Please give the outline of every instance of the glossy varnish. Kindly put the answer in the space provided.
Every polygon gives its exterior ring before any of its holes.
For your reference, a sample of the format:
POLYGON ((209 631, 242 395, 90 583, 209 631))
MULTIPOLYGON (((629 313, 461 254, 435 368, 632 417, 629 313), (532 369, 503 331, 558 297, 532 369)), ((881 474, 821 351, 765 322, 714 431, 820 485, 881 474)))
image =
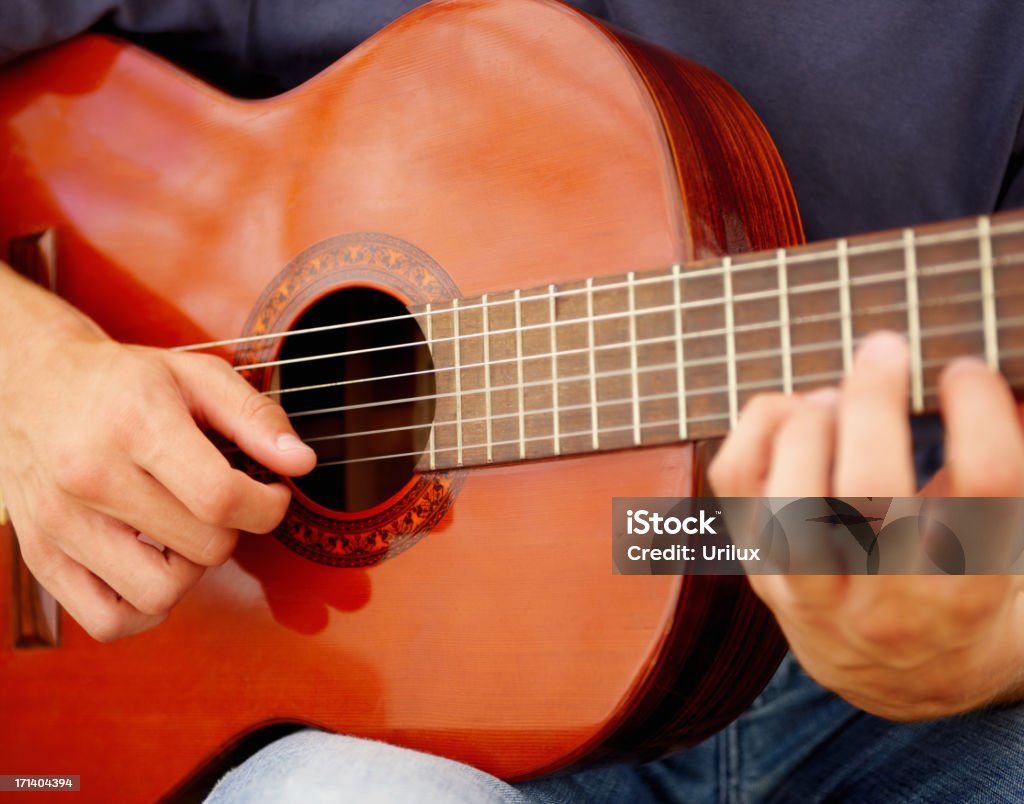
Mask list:
MULTIPOLYGON (((435 3, 403 18, 318 77, 281 97, 254 102, 231 99, 142 52, 101 38, 82 39, 11 68, 0 79, 0 152, 4 158, 0 226, 3 242, 56 226, 58 249, 57 291, 121 340, 168 346, 237 337, 283 266, 314 245, 346 233, 377 232, 416 247, 443 268, 461 297, 577 281, 598 274, 661 268, 711 256, 790 244, 801 238, 793 197, 770 139, 736 94, 709 72, 628 39, 561 5, 539 0, 435 3)), ((170 790, 214 754, 262 723, 294 720, 442 753, 516 779, 572 762, 597 749, 654 752, 699 737, 738 713, 772 671, 781 644, 765 613, 738 579, 614 576, 611 567, 610 497, 690 494, 700 478, 694 448, 674 445, 471 469, 456 480, 454 502, 431 532, 395 557, 361 568, 333 568, 304 559, 271 537, 245 536, 233 560, 209 574, 157 630, 109 645, 97 645, 65 616, 57 648, 14 649, 8 632, 0 658, 0 707, 13 727, 0 730, 0 756, 18 773, 81 773, 83 789, 98 799, 144 800, 170 790)), ((3 578, 17 571, 7 539, 0 546, 3 578)), ((4 629, 20 614, 5 595, 4 629)))

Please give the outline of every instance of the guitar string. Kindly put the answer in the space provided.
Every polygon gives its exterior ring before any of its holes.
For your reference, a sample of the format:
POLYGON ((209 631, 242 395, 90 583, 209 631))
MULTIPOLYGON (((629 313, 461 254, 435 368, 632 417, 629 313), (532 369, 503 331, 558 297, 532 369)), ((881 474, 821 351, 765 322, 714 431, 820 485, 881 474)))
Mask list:
MULTIPOLYGON (((816 243, 797 245, 771 251, 764 250, 747 254, 735 255, 729 270, 734 274, 777 267, 780 251, 784 253, 788 265, 838 258, 841 249, 839 245, 845 238, 825 242, 837 243, 835 247, 815 251, 816 243), (773 255, 752 260, 747 258, 757 254, 773 255)), ((916 248, 962 242, 976 239, 980 241, 983 220, 988 219, 988 238, 1024 233, 1024 221, 1013 220, 1019 216, 1012 213, 999 213, 1012 219, 1001 223, 990 216, 980 216, 975 227, 957 229, 950 232, 915 234, 916 248)), ((354 327, 393 322, 408 319, 409 313, 380 318, 326 325, 305 329, 245 336, 172 347, 171 351, 200 351, 266 340, 282 339, 297 335, 317 333, 354 327)), ((847 244, 845 250, 848 257, 889 252, 900 252, 906 249, 902 237, 893 241, 847 244)), ((706 268, 689 267, 682 275, 683 280, 722 276, 726 270, 720 261, 706 268)), ((460 312, 515 303, 515 299, 510 298, 459 306, 460 312)), ((645 277, 635 280, 634 286, 676 281, 672 274, 665 276, 645 277)), ((553 294, 557 298, 587 293, 590 289, 586 287, 558 290, 553 294)), ((629 287, 629 281, 595 286, 593 290, 611 290, 629 287)), ((455 313, 454 308, 432 310, 431 315, 455 313)), ((538 294, 525 300, 539 300, 548 296, 538 294)), ((656 271, 669 271, 672 266, 650 269, 656 271)), ((692 264, 697 265, 707 261, 701 260, 692 264)))
MULTIPOLYGON (((423 346, 433 347, 439 344, 458 341, 460 345, 471 338, 482 337, 483 333, 471 332, 459 337, 451 336, 337 352, 304 356, 246 364, 234 365, 235 371, 249 371, 301 363, 307 363, 423 346)), ((837 291, 848 287, 852 288, 896 282, 906 283, 907 274, 904 268, 900 271, 855 278, 843 283, 830 281, 789 287, 788 297, 801 294, 837 291)), ((544 322, 491 331, 488 335, 514 334, 529 330, 548 330, 556 327, 630 317, 629 311, 619 311, 595 316, 544 322)), ((933 265, 918 272, 920 279, 962 273, 970 273, 982 266, 982 260, 972 259, 933 265)), ((730 301, 734 304, 741 302, 771 300, 781 298, 778 289, 733 295, 730 301)), ((680 310, 726 305, 726 297, 708 298, 681 303, 680 310)), ((638 318, 673 311, 677 308, 672 304, 638 310, 633 314, 638 318)), ((993 267, 1003 267, 1024 261, 1024 254, 993 259, 993 267)), ((548 296, 534 296, 527 300, 547 303, 548 296)))
MULTIPOLYGON (((359 437, 434 427, 454 426, 457 421, 445 419, 421 424, 321 436, 305 439, 306 443, 310 443, 359 437)), ((550 378, 523 383, 524 386, 547 386, 555 390, 563 383, 612 378, 632 374, 632 369, 619 369, 592 374, 588 373, 559 377, 553 382, 550 378)), ((542 415, 616 404, 630 404, 634 401, 631 397, 525 411, 526 416, 542 415)), ((983 333, 983 325, 973 323, 932 328, 921 333, 928 336, 983 333)), ((430 397, 413 397, 402 400, 393 400, 308 412, 321 414, 419 401, 430 397)), ((742 392, 782 387, 778 378, 754 382, 740 383, 735 387, 737 392, 742 392)), ((806 354, 825 349, 842 348, 843 340, 810 344, 791 349, 790 353, 806 354)), ((845 372, 841 370, 797 377, 797 382, 804 384, 843 378, 845 372)), ((729 385, 707 388, 688 389, 683 393, 688 397, 699 397, 729 392, 729 385)), ((519 416, 519 410, 510 413, 493 415, 489 417, 464 417, 461 421, 462 425, 519 416)), ((674 370, 677 366, 676 362, 638 368, 639 373, 674 370)), ((676 391, 664 394, 640 396, 638 403, 677 398, 676 391)), ((946 364, 949 358, 935 358, 922 362, 922 371, 946 364)), ((1024 316, 1000 321, 999 328, 1024 326, 1024 316)), ((755 354, 746 354, 744 358, 781 356, 782 350, 764 350, 755 354)), ((1003 350, 999 356, 1003 359, 1012 359, 1024 350, 1003 350)), ((724 361, 706 357, 701 365, 720 366, 724 361)), ((518 389, 520 384, 489 388, 491 392, 518 389)), ((380 460, 407 455, 401 454, 377 456, 360 460, 380 460)), ((488 392, 485 387, 463 392, 464 395, 488 392)), ((238 447, 223 450, 226 455, 242 451, 238 447)), ((483 444, 464 446, 465 449, 487 446, 483 444)), ((700 418, 687 418, 688 423, 700 422, 700 418)), ((655 426, 656 422, 647 422, 642 427, 655 426)), ((678 418, 670 420, 678 424, 678 418)))
MULTIPOLYGON (((406 378, 431 374, 438 375, 456 370, 454 366, 444 366, 412 371, 381 375, 262 391, 264 395, 275 395, 340 387, 372 382, 406 378)), ((631 341, 617 341, 611 343, 524 355, 521 360, 547 359, 587 353, 593 350, 609 350, 630 347, 631 341)), ((718 328, 645 339, 638 339, 635 343, 639 346, 677 340, 681 337, 684 341, 710 337, 721 337, 728 334, 728 328, 718 328)), ((944 297, 919 303, 918 308, 925 309, 986 300, 985 294, 978 292, 944 297)), ((843 318, 844 313, 822 313, 788 318, 789 327, 838 321, 843 318)), ((863 317, 906 312, 908 305, 904 302, 866 308, 858 311, 858 315, 863 317)), ((780 320, 768 321, 734 326, 733 334, 742 334, 764 330, 776 330, 787 322, 780 320)), ((460 369, 465 370, 517 362, 521 357, 514 356, 479 362, 461 364, 460 369)), ((1023 290, 1001 293, 1001 299, 1023 294, 1023 290)), ((675 310, 673 306, 664 309, 668 311, 675 310)), ((579 319, 584 322, 590 319, 579 319)))
MULTIPOLYGON (((401 453, 392 453, 379 456, 371 456, 316 463, 316 468, 321 468, 409 457, 421 457, 424 450, 401 453)), ((522 442, 553 441, 553 435, 526 436, 490 442, 491 448, 502 446, 519 446, 522 442)), ((731 419, 731 411, 687 418, 688 424, 698 424, 731 419)), ((825 372, 805 378, 806 383, 832 382, 843 377, 845 373, 841 371, 825 372)), ((678 427, 678 419, 671 417, 641 424, 642 429, 665 426, 678 427)), ((627 424, 595 428, 599 435, 633 430, 634 424, 627 424)), ((596 430, 592 427, 585 430, 562 433, 560 439, 591 437, 596 430)), ((471 449, 487 449, 487 441, 473 444, 463 444, 461 448, 464 453, 471 449)), ((675 394, 669 393, 643 398, 639 401, 656 401, 660 399, 674 398, 675 394)), ((598 404, 632 404, 632 397, 603 402, 598 404)), ((433 454, 455 452, 457 447, 434 447, 433 454)), ((1007 352, 1007 357, 1024 357, 1024 347, 1007 352)), ((938 390, 927 390, 923 392, 923 398, 938 396, 938 390)), ((453 468, 470 465, 486 465, 486 461, 472 464, 463 463, 441 468, 453 468)), ((571 452, 566 454, 575 455, 592 454, 600 450, 587 450, 577 453, 571 452)), ((946 361, 930 359, 923 364, 940 365, 946 361)), ((681 442, 677 439, 671 442, 660 442, 646 446, 664 445, 681 442)), ((546 454, 535 458, 547 458, 552 456, 546 454)), ((621 446, 636 446, 632 442, 621 446)), ((756 385, 768 385, 763 382, 756 385)), ((719 392, 725 392, 724 386, 719 392)), ((777 381, 774 386, 779 387, 777 381)), ((494 463, 505 462, 500 460, 494 463)))
MULTIPOLYGON (((300 411, 288 413, 290 419, 402 404, 461 397, 480 393, 518 390, 522 387, 541 386, 553 386, 557 383, 588 379, 592 376, 603 380, 602 374, 593 375, 586 373, 567 377, 547 378, 498 386, 476 388, 459 392, 445 392, 300 411)), ((769 349, 743 353, 733 361, 723 355, 712 357, 682 360, 684 369, 705 368, 715 368, 744 360, 749 360, 778 357, 784 353, 782 349, 769 349)), ((973 323, 932 328, 921 333, 926 337, 959 334, 972 334, 983 330, 983 324, 973 323)), ((844 340, 811 343, 789 348, 789 354, 800 355, 844 347, 844 340)), ((643 345, 674 342, 677 338, 673 335, 644 340, 643 345)), ((1024 324, 1024 315, 999 322, 999 328, 1024 324)), ((620 370, 614 373, 631 375, 634 371, 630 368, 620 370)), ((627 344, 617 343, 607 348, 621 348, 627 344)), ((677 362, 665 364, 675 368, 677 362)), ((642 370, 650 370, 649 366, 642 370)))
MULTIPOLYGON (((304 439, 305 443, 310 443, 369 436, 435 427, 453 426, 458 423, 454 420, 439 420, 426 423, 320 436, 304 439)), ((526 416, 546 415, 613 405, 631 404, 633 400, 633 396, 620 398, 553 407, 525 411, 526 416)), ((739 383, 736 391, 754 391, 782 387, 778 380, 770 379, 755 382, 739 383)), ((729 384, 713 387, 685 390, 684 395, 696 397, 729 393, 729 384)), ((796 382, 803 384, 843 377, 844 371, 818 373, 797 378, 796 382)), ((517 411, 509 413, 463 418, 462 425, 519 416, 517 411)), ((638 398, 640 403, 676 398, 677 391, 651 395, 642 395, 638 398)), ((923 361, 922 367, 925 370, 943 365, 948 361, 942 357, 923 361)), ((675 362, 642 368, 638 371, 666 371, 676 368, 675 362)), ((599 373, 596 378, 627 375, 631 369, 599 373)), ((559 383, 587 380, 589 376, 579 375, 575 378, 559 379, 559 383)), ((1024 354, 1024 348, 1005 352, 1003 357, 1012 357, 1016 353, 1024 354)), ((700 417, 688 418, 688 422, 698 422, 700 417)), ((656 423, 641 423, 641 427, 654 426, 656 423)), ((678 418, 670 420, 678 425, 678 418)), ((234 452, 242 451, 235 447, 234 452)))

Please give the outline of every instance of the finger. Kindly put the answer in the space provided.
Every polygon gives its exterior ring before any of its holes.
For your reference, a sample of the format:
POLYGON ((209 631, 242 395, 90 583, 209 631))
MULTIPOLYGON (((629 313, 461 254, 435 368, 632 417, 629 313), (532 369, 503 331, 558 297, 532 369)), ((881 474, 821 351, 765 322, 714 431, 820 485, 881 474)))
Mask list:
POLYGON ((760 496, 770 463, 773 442, 779 427, 793 408, 799 404, 799 398, 780 394, 760 394, 744 407, 736 427, 722 445, 709 468, 709 478, 716 494, 720 496, 760 496))
POLYGON ((95 639, 106 642, 146 630, 157 625, 165 619, 166 614, 152 615, 141 612, 90 571, 52 545, 23 531, 19 535, 22 556, 30 571, 70 615, 78 623, 95 639))
POLYGON ((146 427, 133 437, 128 446, 130 457, 170 494, 159 494, 156 487, 141 487, 136 482, 134 492, 145 495, 147 503, 120 490, 118 500, 103 494, 111 484, 97 490, 96 500, 105 499, 104 511, 127 523, 127 512, 138 512, 129 522, 142 532, 160 536, 160 541, 182 551, 194 560, 201 560, 174 534, 189 535, 188 543, 205 542, 215 539, 213 532, 197 526, 202 522, 211 527, 237 529, 255 533, 267 533, 284 518, 291 494, 282 483, 263 484, 234 468, 201 431, 185 409, 168 408, 162 411, 154 411, 146 427), (174 505, 175 498, 183 505, 174 505), (166 535, 173 541, 163 541, 166 535))
MULTIPOLYGON (((136 471, 119 482, 119 487, 125 493, 92 502, 90 506, 116 520, 125 523, 133 533, 140 533, 194 562, 206 566, 215 566, 229 559, 240 536, 237 528, 213 524, 200 518, 172 495, 154 478, 141 471, 136 471)), ((227 512, 203 511, 204 515, 218 515, 225 519, 231 518, 227 512)), ((197 495, 201 504, 211 505, 206 495, 197 495)), ((254 512, 242 509, 247 518, 253 518, 254 512)))
POLYGON ((1024 439, 1016 406, 1011 392, 1005 380, 976 358, 960 358, 945 369, 940 379, 940 402, 945 424, 947 459, 954 496, 1017 496, 1024 492, 1024 439))
POLYGON ((203 568, 171 550, 165 551, 139 540, 136 530, 101 513, 76 505, 55 514, 41 508, 30 516, 35 532, 57 546, 71 559, 90 571, 139 611, 148 615, 165 615, 200 578, 203 568))
MULTIPOLYGON (((268 512, 244 507, 245 496, 239 495, 231 508, 213 494, 219 489, 198 487, 187 491, 198 500, 199 518, 154 478, 137 468, 81 502, 83 506, 93 509, 125 525, 134 533, 143 533, 194 563, 206 566, 220 565, 230 557, 238 538, 238 529, 224 525, 213 524, 217 521, 259 522, 259 518, 268 516, 268 512)), ((56 533, 57 528, 48 523, 42 523, 47 531, 56 533)), ((225 473, 232 478, 242 473, 224 468, 225 473)), ((269 514, 273 516, 284 515, 282 506, 269 514)), ((242 475, 250 484, 261 485, 242 475)), ((268 530, 278 523, 272 519, 268 530)))
POLYGON ((838 392, 830 387, 810 393, 791 413, 779 430, 775 439, 770 468, 766 483, 766 497, 822 497, 830 494, 838 392))
POLYGON ((169 363, 185 396, 191 412, 239 446, 244 452, 274 472, 289 476, 297 476, 309 472, 316 464, 316 452, 299 440, 284 410, 270 397, 259 393, 236 373, 224 360, 207 355, 169 354, 169 363))
POLYGON ((835 493, 840 496, 911 496, 915 489, 908 410, 909 380, 909 359, 906 345, 902 337, 890 332, 880 332, 868 337, 858 350, 853 369, 843 383, 841 396, 835 478, 835 493))
MULTIPOLYGON (((825 388, 809 394, 783 425, 776 439, 772 464, 766 487, 767 497, 823 497, 830 496, 838 398, 837 389, 825 388)), ((760 576, 751 578, 752 587, 773 610, 783 616, 803 617, 810 613, 835 606, 840 598, 844 585, 844 578, 833 575, 790 575, 786 576, 760 576)), ((811 560, 818 564, 829 559, 813 556, 811 560)))

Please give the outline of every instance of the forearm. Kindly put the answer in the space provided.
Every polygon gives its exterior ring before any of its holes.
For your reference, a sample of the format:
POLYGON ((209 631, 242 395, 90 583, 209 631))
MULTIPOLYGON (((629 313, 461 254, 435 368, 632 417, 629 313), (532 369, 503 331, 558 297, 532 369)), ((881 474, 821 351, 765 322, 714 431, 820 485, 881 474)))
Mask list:
POLYGON ((73 331, 87 332, 94 335, 102 335, 100 328, 86 316, 59 297, 22 276, 4 262, 0 260, 0 342, 8 352, 10 347, 45 336, 52 331, 64 332, 73 331))

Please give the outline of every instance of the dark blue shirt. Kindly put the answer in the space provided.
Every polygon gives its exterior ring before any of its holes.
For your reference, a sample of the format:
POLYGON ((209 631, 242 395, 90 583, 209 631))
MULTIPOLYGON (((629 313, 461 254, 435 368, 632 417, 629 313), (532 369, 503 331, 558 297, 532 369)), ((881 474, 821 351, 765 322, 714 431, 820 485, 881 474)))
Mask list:
MULTIPOLYGON (((818 0, 582 0, 577 6, 714 69, 740 90, 771 131, 789 170, 811 240, 974 214, 1024 204, 1022 113, 1024 106, 1024 4, 999 0, 868 0, 833 2, 818 0)), ((97 26, 142 43, 238 95, 269 95, 307 79, 416 3, 405 0, 162 0, 7 0, 0 12, 0 61, 97 26)))

